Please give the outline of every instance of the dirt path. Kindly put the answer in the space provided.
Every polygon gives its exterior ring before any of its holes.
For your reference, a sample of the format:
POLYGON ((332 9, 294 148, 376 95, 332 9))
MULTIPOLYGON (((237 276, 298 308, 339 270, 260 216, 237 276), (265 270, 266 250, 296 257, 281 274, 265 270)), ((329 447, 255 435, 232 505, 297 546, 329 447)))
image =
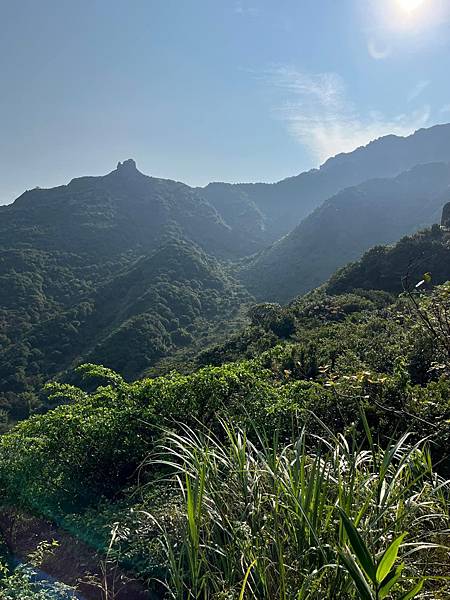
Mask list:
POLYGON ((0 513, 0 531, 5 540, 11 553, 20 560, 26 562, 29 554, 35 550, 39 542, 56 540, 58 544, 52 555, 46 556, 40 566, 42 570, 56 580, 77 588, 87 600, 155 600, 156 597, 146 592, 143 585, 138 581, 131 579, 124 570, 109 567, 107 575, 104 574, 104 558, 87 545, 58 528, 52 523, 39 518, 24 514, 12 508, 1 508, 0 513), (92 577, 98 584, 108 589, 109 596, 105 591, 88 581, 92 577))

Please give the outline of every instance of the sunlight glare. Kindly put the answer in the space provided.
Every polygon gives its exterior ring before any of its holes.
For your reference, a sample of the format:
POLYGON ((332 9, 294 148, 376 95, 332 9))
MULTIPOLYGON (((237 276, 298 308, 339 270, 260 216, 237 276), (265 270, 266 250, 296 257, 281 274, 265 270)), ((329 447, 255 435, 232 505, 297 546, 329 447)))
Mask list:
POLYGON ((401 9, 408 13, 412 13, 415 11, 425 3, 425 0, 397 0, 398 3, 401 9))

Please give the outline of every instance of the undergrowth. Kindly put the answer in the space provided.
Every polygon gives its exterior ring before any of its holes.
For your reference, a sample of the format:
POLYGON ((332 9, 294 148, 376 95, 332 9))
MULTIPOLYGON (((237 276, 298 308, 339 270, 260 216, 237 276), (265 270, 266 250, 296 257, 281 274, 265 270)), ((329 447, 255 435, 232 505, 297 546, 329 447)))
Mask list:
MULTIPOLYGON (((168 568, 165 584, 169 596, 177 600, 243 598, 298 600, 359 598, 365 600, 420 598, 448 598, 450 594, 449 483, 434 473, 427 440, 411 443, 408 433, 381 449, 373 440, 362 412, 367 437, 362 443, 357 441, 356 430, 347 437, 333 435, 325 426, 323 436, 310 435, 304 428, 290 444, 254 431, 250 435, 227 420, 221 422, 222 430, 218 435, 203 427, 181 427, 181 434, 168 429, 152 462, 170 471, 166 483, 177 487, 181 505, 177 527, 161 528, 161 539, 168 568)), ((153 522, 151 514, 146 513, 149 523, 153 522)))

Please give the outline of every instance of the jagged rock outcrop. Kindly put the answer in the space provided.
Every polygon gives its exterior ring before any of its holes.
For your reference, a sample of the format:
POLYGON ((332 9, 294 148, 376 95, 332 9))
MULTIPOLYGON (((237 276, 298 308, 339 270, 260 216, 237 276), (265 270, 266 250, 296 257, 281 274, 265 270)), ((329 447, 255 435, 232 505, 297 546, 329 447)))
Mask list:
POLYGON ((138 171, 137 168, 135 160, 130 158, 122 162, 119 161, 117 165, 117 171, 126 174, 136 173, 138 171))
POLYGON ((450 229, 450 202, 448 202, 448 203, 444 205, 442 213, 441 224, 441 226, 450 229))

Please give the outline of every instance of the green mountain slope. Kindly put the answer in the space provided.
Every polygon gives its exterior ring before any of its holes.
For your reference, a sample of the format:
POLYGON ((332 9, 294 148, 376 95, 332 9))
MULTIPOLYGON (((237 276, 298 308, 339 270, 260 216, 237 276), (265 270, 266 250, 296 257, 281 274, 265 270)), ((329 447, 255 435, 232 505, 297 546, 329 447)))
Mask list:
POLYGON ((183 237, 201 245, 205 250, 224 255, 235 255, 238 251, 235 237, 214 208, 189 187, 181 183, 149 177, 139 172, 131 159, 119 164, 117 169, 103 177, 83 177, 73 180, 67 185, 49 189, 36 189, 26 192, 11 205, 0 207, 0 247, 31 247, 44 251, 65 251, 107 259, 124 252, 139 252, 155 248, 167 232, 175 230, 183 237))
POLYGON ((447 166, 442 163, 422 166, 395 179, 373 180, 347 190, 328 200, 284 238, 252 259, 244 258, 293 225, 298 217, 344 185, 381 173, 389 175, 417 162, 448 156, 450 125, 420 131, 406 139, 388 136, 350 153, 330 159, 320 169, 274 184, 214 185, 195 190, 181 183, 149 177, 139 172, 131 159, 117 165, 117 169, 104 176, 75 178, 67 186, 27 191, 11 205, 0 207, 0 403, 15 420, 42 404, 38 391, 49 377, 63 376, 80 361, 89 360, 105 363, 130 379, 161 365, 180 365, 203 344, 231 330, 239 314, 239 307, 249 301, 248 289, 262 299, 286 300, 325 281, 336 268, 357 257, 373 244, 390 242, 434 221, 450 182, 447 166), (230 276, 232 260, 239 260, 239 284, 230 276))
MULTIPOLYGON (((211 589, 223 596, 242 587, 242 555, 250 566, 256 555, 264 558, 264 575, 270 566, 270 586, 256 597, 272 600, 282 580, 293 597, 300 585, 313 583, 321 598, 361 598, 348 572, 337 564, 343 550, 357 552, 363 541, 378 559, 390 542, 407 531, 407 542, 398 558, 403 588, 410 589, 425 576, 427 595, 448 598, 448 555, 441 551, 448 545, 448 456, 450 451, 449 356, 406 301, 382 292, 360 292, 331 296, 320 289, 284 308, 265 305, 253 311, 253 325, 229 342, 237 344, 274 336, 276 340, 265 348, 253 346, 247 359, 237 356, 184 375, 174 372, 165 376, 128 383, 112 371, 89 364, 81 368, 81 387, 53 385, 51 392, 63 405, 27 420, 0 437, 0 501, 51 519, 104 553, 115 541, 113 558, 146 581, 147 587, 164 598, 174 595, 181 580, 184 589, 193 590, 200 567, 206 598, 211 589), (342 538, 339 523, 342 513, 359 531, 342 538), (410 553, 411 544, 416 544, 423 561, 410 553), (279 327, 285 317, 292 319, 290 328, 279 327), (282 562, 272 560, 282 547, 282 562), (319 568, 331 576, 316 578, 319 568), (202 558, 191 568, 190 556, 202 558)), ((448 315, 450 285, 416 297, 429 317, 435 308, 448 315)))
MULTIPOLYGON (((335 275, 328 284, 284 306, 268 303, 251 307, 249 324, 223 342, 198 354, 193 370, 130 382, 114 371, 90 363, 79 368, 73 385, 53 383, 47 391, 55 408, 27 419, 0 437, 0 504, 50 519, 141 578, 143 585, 163 599, 196 588, 200 569, 204 596, 232 597, 229 590, 238 591, 256 556, 264 564, 263 577, 251 580, 259 599, 272 600, 282 583, 292 596, 314 584, 314 598, 361 597, 353 583, 354 569, 345 567, 368 557, 382 565, 391 539, 397 553, 389 558, 399 591, 409 590, 425 577, 424 588, 430 597, 449 597, 449 558, 442 550, 448 545, 450 422, 450 351, 448 337, 450 285, 417 287, 414 300, 395 294, 396 275, 410 257, 419 270, 436 270, 440 281, 450 278, 449 231, 436 225, 391 247, 373 251, 335 275), (342 561, 344 551, 354 563, 342 561)), ((231 316, 246 299, 219 262, 190 241, 167 239, 165 243, 116 273, 95 290, 90 301, 77 303, 78 314, 36 323, 28 329, 27 347, 46 360, 74 353, 90 361, 108 355, 111 363, 131 377, 158 354, 182 345, 196 329, 231 316), (77 348, 77 338, 87 346, 77 348)), ((58 264, 45 261, 38 253, 40 269, 58 274, 58 264)), ((5 567, 1 586, 19 581, 5 567)), ((365 583, 379 590, 386 575, 365 583)))
POLYGON ((179 183, 151 178, 141 174, 132 160, 119 163, 117 170, 103 177, 86 177, 73 180, 70 184, 49 190, 33 190, 22 195, 12 205, 0 208, 0 405, 13 419, 21 418, 40 405, 38 391, 49 377, 56 377, 81 360, 94 359, 120 370, 125 376, 136 377, 163 357, 202 339, 218 321, 233 321, 240 305, 249 298, 213 255, 221 257, 239 256, 242 251, 239 240, 214 209, 189 187, 179 183))
POLYGON ((383 137, 351 152, 340 154, 328 160, 319 168, 283 180, 274 184, 256 183, 252 184, 246 183, 235 184, 213 183, 198 191, 212 204, 230 225, 238 218, 243 222, 246 230, 258 244, 262 241, 271 243, 288 233, 303 219, 326 200, 345 188, 358 185, 370 179, 394 177, 420 164, 436 162, 450 162, 450 125, 440 125, 426 129, 422 129, 405 138, 392 135, 383 137))
POLYGON ((392 179, 380 179, 368 181, 356 187, 344 190, 324 203, 289 234, 258 255, 243 268, 240 275, 242 281, 259 298, 284 302, 321 284, 338 268, 360 256, 362 252, 377 244, 391 243, 403 236, 440 220, 440 213, 450 194, 450 168, 448 164, 438 163, 419 166, 392 179))
POLYGON ((237 314, 241 305, 249 301, 249 297, 239 284, 229 277, 218 262, 204 253, 200 248, 181 240, 166 242, 150 255, 142 259, 97 291, 93 311, 82 325, 79 334, 85 347, 76 357, 78 361, 100 362, 118 371, 128 378, 136 378, 160 359, 180 348, 201 343, 202 338, 215 323, 231 321, 237 314))
POLYGON ((446 230, 441 229, 437 224, 431 228, 403 238, 393 246, 377 246, 365 253, 359 261, 348 264, 332 276, 327 284, 326 289, 332 294, 348 292, 356 287, 363 289, 376 289, 399 294, 404 288, 408 289, 423 278, 424 273, 430 273, 434 284, 441 284, 450 279, 450 236, 446 230))
POLYGON ((3 408, 10 412, 13 419, 25 416, 30 409, 40 404, 36 393, 47 379, 61 375, 65 371, 86 360, 96 361, 118 370, 129 379, 137 377, 163 357, 190 344, 199 343, 217 323, 232 321, 237 317, 240 306, 250 300, 239 285, 229 277, 218 262, 192 243, 176 239, 168 241, 135 263, 123 267, 121 271, 102 284, 83 281, 81 269, 78 294, 68 292, 71 302, 69 306, 58 300, 63 293, 62 286, 76 284, 76 280, 67 281, 66 272, 61 276, 58 270, 54 276, 57 294, 51 296, 51 288, 43 293, 42 282, 44 270, 34 261, 23 266, 29 271, 5 275, 12 282, 4 294, 8 300, 2 301, 2 343, 0 353, 0 389, 3 408), (30 284, 23 286, 23 306, 18 306, 11 302, 12 295, 21 285, 23 278, 30 284))

